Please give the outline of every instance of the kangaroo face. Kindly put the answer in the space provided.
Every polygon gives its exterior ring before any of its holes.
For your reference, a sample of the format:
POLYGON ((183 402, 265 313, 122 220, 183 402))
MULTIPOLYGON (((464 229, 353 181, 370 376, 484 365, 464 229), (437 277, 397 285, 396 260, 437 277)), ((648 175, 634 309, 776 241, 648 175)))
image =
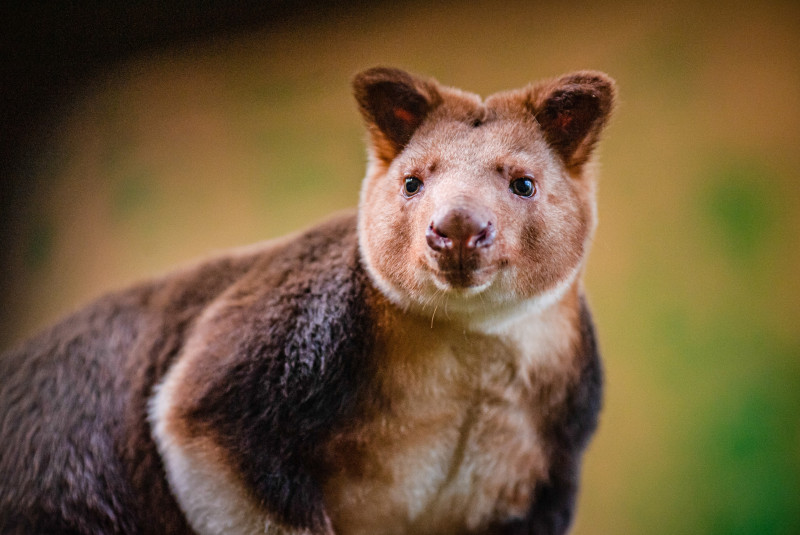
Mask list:
POLYGON ((492 96, 484 102, 477 97, 393 70, 375 69, 356 78, 356 94, 372 134, 371 161, 362 191, 359 219, 359 239, 363 257, 374 282, 395 304, 419 310, 431 310, 443 302, 448 314, 489 314, 523 304, 538 302, 565 289, 578 277, 595 225, 594 180, 584 166, 610 106, 614 86, 604 76, 594 73, 581 73, 552 82, 492 96))

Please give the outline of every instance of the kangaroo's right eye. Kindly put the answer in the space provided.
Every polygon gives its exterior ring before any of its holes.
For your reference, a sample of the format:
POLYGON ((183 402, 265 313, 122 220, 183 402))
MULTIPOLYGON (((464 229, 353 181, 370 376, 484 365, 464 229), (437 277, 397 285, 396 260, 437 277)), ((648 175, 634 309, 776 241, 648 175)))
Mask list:
POLYGON ((406 197, 410 197, 420 192, 423 186, 422 181, 418 177, 414 176, 409 176, 405 178, 403 189, 403 193, 406 197))
POLYGON ((536 188, 535 183, 532 178, 527 176, 515 179, 511 182, 510 187, 511 191, 516 195, 522 197, 532 197, 536 192, 536 188))

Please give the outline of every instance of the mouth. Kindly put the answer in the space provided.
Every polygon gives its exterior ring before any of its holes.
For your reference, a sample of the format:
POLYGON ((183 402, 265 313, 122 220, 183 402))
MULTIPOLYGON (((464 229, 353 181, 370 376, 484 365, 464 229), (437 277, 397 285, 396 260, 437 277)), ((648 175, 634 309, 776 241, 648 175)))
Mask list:
POLYGON ((474 267, 470 266, 466 266, 462 264, 457 266, 427 265, 425 266, 432 277, 434 283, 438 289, 446 291, 457 291, 469 294, 479 293, 491 284, 497 271, 495 266, 474 267))

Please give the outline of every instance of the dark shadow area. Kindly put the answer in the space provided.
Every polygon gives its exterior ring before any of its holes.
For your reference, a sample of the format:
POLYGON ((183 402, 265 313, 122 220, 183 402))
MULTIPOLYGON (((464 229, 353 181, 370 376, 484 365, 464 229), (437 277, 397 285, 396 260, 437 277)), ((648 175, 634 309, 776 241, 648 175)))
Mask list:
MULTIPOLYGON (((0 133, 0 273, 6 273, 9 260, 9 239, 19 232, 19 222, 38 180, 48 180, 35 171, 40 151, 50 145, 59 111, 80 93, 91 78, 101 71, 138 54, 174 47, 185 47, 245 31, 266 29, 293 24, 301 28, 304 23, 331 16, 347 8, 334 1, 286 0, 242 0, 234 2, 195 2, 187 0, 126 2, 118 1, 89 0, 80 2, 9 2, 0 4, 0 133)), ((5 277, 0 277, 0 295, 5 295, 5 277)))

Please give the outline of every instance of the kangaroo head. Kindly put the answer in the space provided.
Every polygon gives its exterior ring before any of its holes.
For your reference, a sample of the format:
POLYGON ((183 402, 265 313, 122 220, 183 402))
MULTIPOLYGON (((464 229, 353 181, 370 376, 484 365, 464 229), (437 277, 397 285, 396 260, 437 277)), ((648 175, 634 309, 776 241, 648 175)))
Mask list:
POLYGON ((369 163, 361 194, 359 214, 359 243, 363 260, 376 286, 397 305, 419 311, 446 301, 449 314, 475 316, 553 299, 578 279, 596 224, 595 179, 591 163, 592 152, 612 109, 615 92, 614 82, 601 72, 582 71, 491 96, 486 99, 395 69, 373 68, 354 77, 354 92, 369 133, 369 163))

